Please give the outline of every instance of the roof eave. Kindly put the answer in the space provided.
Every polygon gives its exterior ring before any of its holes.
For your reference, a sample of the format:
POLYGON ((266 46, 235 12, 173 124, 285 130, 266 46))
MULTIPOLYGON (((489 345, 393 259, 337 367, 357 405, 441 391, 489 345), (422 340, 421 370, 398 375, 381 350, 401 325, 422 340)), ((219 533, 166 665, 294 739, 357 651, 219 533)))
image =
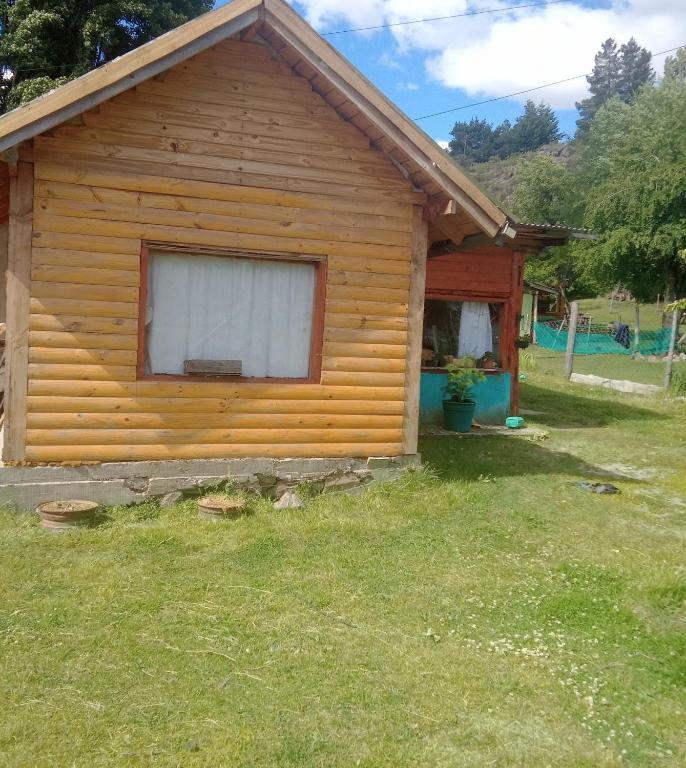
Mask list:
POLYGON ((262 16, 262 3, 258 0, 235 0, 226 8, 232 10, 223 22, 210 26, 205 33, 194 36, 185 44, 175 45, 174 40, 181 35, 187 25, 183 25, 66 84, 35 99, 3 116, 2 122, 18 122, 18 128, 0 135, 0 152, 5 151, 48 130, 157 75, 250 26, 262 16), (127 62, 131 63, 114 82, 107 82, 107 73, 122 67, 127 62), (154 52, 165 43, 170 43, 168 52, 158 55, 154 52), (103 87, 97 88, 97 80, 104 80, 103 87), (30 113, 37 113, 33 120, 30 113), (63 106, 59 107, 59 102, 65 102, 63 106), (96 88, 89 88, 95 82, 96 88))
POLYGON ((427 174, 449 199, 456 201, 487 235, 495 237, 507 222, 507 216, 480 190, 467 177, 445 154, 441 148, 387 98, 282 0, 265 0, 265 21, 269 27, 346 97, 417 165, 427 174), (367 90, 366 96, 360 91, 367 90))
POLYGON ((230 3, 195 19, 15 110, 0 118, 0 153, 49 130, 220 42, 262 20, 278 36, 357 107, 362 114, 416 167, 450 200, 454 200, 487 236, 496 237, 508 223, 507 215, 466 176, 424 132, 319 35, 283 0, 234 0, 230 3))

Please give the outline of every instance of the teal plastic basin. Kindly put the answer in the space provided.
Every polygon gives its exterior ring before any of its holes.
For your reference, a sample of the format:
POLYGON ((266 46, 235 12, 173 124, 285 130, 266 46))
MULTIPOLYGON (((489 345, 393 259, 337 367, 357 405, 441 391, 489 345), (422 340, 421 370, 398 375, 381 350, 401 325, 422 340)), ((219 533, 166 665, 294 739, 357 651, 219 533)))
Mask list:
POLYGON ((524 419, 519 416, 511 416, 506 418, 505 423, 508 428, 514 429, 521 428, 524 424, 524 419))

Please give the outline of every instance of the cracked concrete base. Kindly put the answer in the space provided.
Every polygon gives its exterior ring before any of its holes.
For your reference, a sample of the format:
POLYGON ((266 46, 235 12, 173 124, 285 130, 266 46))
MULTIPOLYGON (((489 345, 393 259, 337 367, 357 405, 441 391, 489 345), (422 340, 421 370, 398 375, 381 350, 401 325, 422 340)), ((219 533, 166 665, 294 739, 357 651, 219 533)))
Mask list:
POLYGON ((262 494, 274 499, 303 483, 311 484, 319 491, 354 491, 375 480, 387 480, 410 466, 419 466, 421 461, 418 454, 395 457, 282 459, 256 458, 103 463, 76 467, 0 467, 0 505, 18 511, 34 510, 42 502, 73 499, 91 500, 108 506, 140 503, 150 499, 174 499, 200 492, 206 488, 227 484, 262 494))

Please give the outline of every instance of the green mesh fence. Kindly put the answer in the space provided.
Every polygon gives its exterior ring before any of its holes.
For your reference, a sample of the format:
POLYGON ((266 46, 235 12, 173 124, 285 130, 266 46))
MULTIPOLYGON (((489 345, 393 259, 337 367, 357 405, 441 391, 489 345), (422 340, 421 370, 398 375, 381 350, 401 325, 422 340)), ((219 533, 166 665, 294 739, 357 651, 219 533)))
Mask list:
MULTIPOLYGON (((580 355, 607 354, 630 355, 635 351, 633 332, 627 329, 627 334, 623 339, 629 343, 628 349, 621 341, 615 340, 615 330, 601 325, 592 325, 588 327, 578 328, 575 342, 574 353, 580 355)), ((535 322, 535 329, 537 344, 544 348, 564 352, 567 345, 567 328, 560 329, 560 321, 535 322)), ((657 331, 640 331, 638 352, 644 355, 664 355, 668 353, 671 331, 668 327, 657 331)))

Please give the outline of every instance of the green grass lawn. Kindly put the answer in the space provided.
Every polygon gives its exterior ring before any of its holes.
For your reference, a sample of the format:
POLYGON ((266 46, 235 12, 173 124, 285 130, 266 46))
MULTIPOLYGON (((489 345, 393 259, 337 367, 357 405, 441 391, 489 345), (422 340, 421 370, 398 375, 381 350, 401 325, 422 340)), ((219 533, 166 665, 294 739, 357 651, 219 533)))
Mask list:
MULTIPOLYGON (((573 369, 575 373, 592 374, 606 378, 634 381, 640 383, 664 386, 665 362, 650 362, 646 360, 635 360, 628 356, 619 354, 615 355, 603 354, 599 355, 575 355, 573 369)), ((536 369, 541 375, 562 378, 564 374, 565 353, 532 345, 528 348, 533 351, 536 361, 536 369)), ((684 364, 678 363, 676 368, 684 364)))
POLYGON ((686 674, 684 537, 686 533, 686 409, 683 403, 625 397, 558 383, 537 371, 523 387, 524 407, 542 413, 528 420, 548 433, 548 438, 429 438, 421 445, 428 468, 356 496, 318 496, 303 510, 276 512, 262 502, 251 517, 219 524, 198 521, 191 501, 163 510, 153 505, 112 509, 97 528, 56 535, 39 530, 35 517, 0 514, 0 702, 0 764, 4 767, 195 766, 279 766, 297 768, 352 766, 520 766, 525 767, 680 766, 686 763, 686 674), (620 496, 590 494, 574 485, 576 480, 604 478, 619 486, 620 496))
MULTIPOLYGON (((585 299, 580 301, 580 310, 582 314, 591 316, 593 324, 608 324, 613 321, 623 322, 633 329, 635 325, 635 302, 614 302, 610 312, 610 299, 603 297, 592 299, 585 299)), ((662 318, 663 304, 640 304, 640 321, 641 329, 647 331, 658 331, 662 326, 662 318)))
MULTIPOLYGON (((574 373, 592 374, 606 378, 630 380, 635 382, 662 386, 664 382, 665 366, 664 362, 651 362, 647 360, 634 360, 626 354, 603 354, 583 355, 577 354, 574 359, 574 373)), ((593 324, 609 325, 613 320, 627 323, 633 331, 635 324, 635 306, 633 302, 615 302, 611 313, 609 299, 601 297, 579 301, 582 314, 591 316, 593 324)), ((542 374, 562 377, 564 369, 564 352, 533 346, 531 348, 537 360, 537 370, 542 374)), ((657 304, 641 304, 641 328, 643 332, 658 332, 662 326, 662 304, 658 310, 657 304)), ((679 337, 683 332, 683 325, 679 332, 679 337)))

